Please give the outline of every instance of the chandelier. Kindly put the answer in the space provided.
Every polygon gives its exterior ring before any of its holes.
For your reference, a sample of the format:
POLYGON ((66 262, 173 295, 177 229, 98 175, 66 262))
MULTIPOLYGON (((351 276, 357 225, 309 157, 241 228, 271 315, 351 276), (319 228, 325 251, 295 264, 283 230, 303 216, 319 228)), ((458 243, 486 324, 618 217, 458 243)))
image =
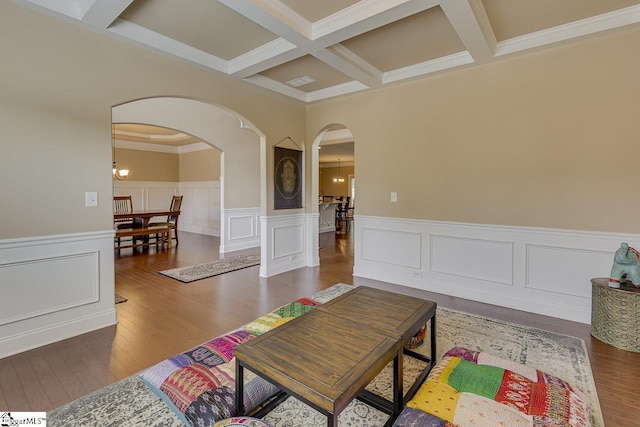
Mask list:
POLYGON ((334 178, 333 177, 333 182, 336 183, 344 183, 345 181, 345 180, 341 175, 341 164, 340 159, 338 159, 339 163, 339 167, 338 176, 334 178))
POLYGON ((112 124, 112 174, 114 178, 118 180, 122 180, 126 179, 129 173, 129 169, 118 169, 116 160, 115 151, 115 126, 116 125, 112 124))

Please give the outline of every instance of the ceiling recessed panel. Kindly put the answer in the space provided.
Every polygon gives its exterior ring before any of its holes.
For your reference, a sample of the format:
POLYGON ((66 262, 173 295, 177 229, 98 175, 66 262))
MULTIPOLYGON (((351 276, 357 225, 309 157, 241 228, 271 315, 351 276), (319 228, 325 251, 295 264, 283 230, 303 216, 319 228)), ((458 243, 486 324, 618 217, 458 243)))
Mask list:
POLYGON ((135 0, 121 16, 121 18, 216 56, 225 60, 230 60, 269 42, 275 40, 277 36, 217 1, 207 0, 190 0, 186 1, 164 0, 135 0))
POLYGON ((501 41, 561 25, 639 4, 639 0, 538 0, 534 1, 528 0, 483 0, 483 4, 488 16, 497 40, 501 41))
POLYGON ((129 123, 119 123, 114 125, 114 132, 116 140, 143 142, 177 147, 201 142, 201 140, 192 136, 179 131, 167 128, 150 125, 129 123))
POLYGON ((440 7, 435 7, 422 12, 394 22, 343 42, 342 45, 380 70, 385 72, 405 67, 463 51, 465 48, 440 7))
POLYGON ((357 0, 314 0, 310 1, 290 0, 280 0, 285 4, 304 18, 310 22, 316 22, 339 11, 360 2, 357 0))
POLYGON ((350 163, 354 162, 354 141, 344 143, 328 144, 321 144, 319 152, 319 163, 336 163, 339 161, 345 163, 350 163))
POLYGON ((309 77, 316 81, 312 83, 297 87, 297 89, 306 92, 311 92, 351 81, 354 80, 312 56, 307 55, 297 59, 265 71, 260 74, 273 80, 283 83, 303 77, 309 77))

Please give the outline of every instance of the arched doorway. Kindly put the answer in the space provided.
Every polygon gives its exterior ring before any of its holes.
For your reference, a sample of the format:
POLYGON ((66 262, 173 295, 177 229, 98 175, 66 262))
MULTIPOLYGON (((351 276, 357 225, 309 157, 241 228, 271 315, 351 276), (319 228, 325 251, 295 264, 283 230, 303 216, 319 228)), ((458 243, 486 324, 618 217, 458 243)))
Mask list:
POLYGON ((220 253, 243 249, 260 245, 259 227, 259 216, 266 214, 266 182, 265 135, 238 114, 220 106, 197 100, 172 97, 158 97, 135 100, 112 107, 112 123, 138 123, 179 130, 194 136, 221 151, 220 182, 220 253))
MULTIPOLYGON (((336 238, 352 238, 352 232, 354 228, 351 223, 353 216, 353 209, 348 210, 349 217, 348 221, 336 222, 335 216, 333 226, 329 223, 331 216, 327 212, 334 212, 336 208, 343 207, 353 208, 355 202, 355 140, 353 135, 346 125, 334 123, 323 127, 314 139, 311 152, 312 184, 312 194, 313 200, 318 200, 318 229, 319 237, 326 237, 328 233, 334 233, 336 238), (333 202, 334 206, 326 205, 333 202)), ((319 265, 319 245, 315 244, 315 248, 310 248, 319 265)))

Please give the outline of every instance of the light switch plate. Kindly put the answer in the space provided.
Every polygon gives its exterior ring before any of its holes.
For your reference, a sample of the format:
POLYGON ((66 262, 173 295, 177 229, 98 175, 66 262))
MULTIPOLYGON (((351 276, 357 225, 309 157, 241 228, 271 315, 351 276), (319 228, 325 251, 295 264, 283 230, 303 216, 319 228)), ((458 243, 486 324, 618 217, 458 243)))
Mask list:
POLYGON ((98 193, 96 192, 85 192, 85 207, 97 207, 98 205, 98 193))

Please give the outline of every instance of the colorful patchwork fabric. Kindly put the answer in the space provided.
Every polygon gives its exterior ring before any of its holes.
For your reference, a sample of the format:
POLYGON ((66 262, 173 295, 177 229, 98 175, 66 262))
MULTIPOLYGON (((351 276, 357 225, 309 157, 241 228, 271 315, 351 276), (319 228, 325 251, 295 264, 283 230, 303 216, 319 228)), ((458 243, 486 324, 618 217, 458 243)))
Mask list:
POLYGON ((307 299, 303 299, 303 301, 307 301, 312 304, 306 304, 299 300, 295 301, 284 306, 274 312, 276 314, 282 317, 297 317, 313 309, 318 305, 314 301, 307 299))
POLYGON ((230 417, 235 414, 235 391, 224 386, 219 388, 208 391, 202 394, 190 404, 184 414, 186 418, 192 426, 210 426, 218 420, 230 417))
POLYGON ((266 315, 262 316, 255 320, 244 326, 244 328, 250 331, 257 336, 265 333, 272 329, 275 322, 279 321, 283 317, 273 312, 266 315))
MULTIPOLYGON (((342 285, 338 290, 322 291, 310 298, 301 298, 259 318, 239 329, 213 339, 161 362, 142 372, 140 376, 147 386, 193 426, 210 426, 219 421, 236 415, 235 406, 235 349, 238 345, 285 323, 311 310, 322 303, 315 298, 327 301, 351 289, 348 285, 342 285)), ((253 409, 275 394, 280 391, 275 386, 245 369, 244 374, 244 403, 247 410, 253 409)))
POLYGON ((400 416, 395 420, 394 427, 456 427, 452 424, 435 416, 414 408, 407 407, 402 412, 400 416))
POLYGON ((588 402, 579 391, 573 389, 571 385, 555 376, 484 353, 457 347, 450 350, 432 370, 427 379, 411 401, 407 403, 407 407, 420 410, 452 424, 460 426, 549 426, 558 427, 565 426, 586 427, 590 425, 588 414, 588 402))

